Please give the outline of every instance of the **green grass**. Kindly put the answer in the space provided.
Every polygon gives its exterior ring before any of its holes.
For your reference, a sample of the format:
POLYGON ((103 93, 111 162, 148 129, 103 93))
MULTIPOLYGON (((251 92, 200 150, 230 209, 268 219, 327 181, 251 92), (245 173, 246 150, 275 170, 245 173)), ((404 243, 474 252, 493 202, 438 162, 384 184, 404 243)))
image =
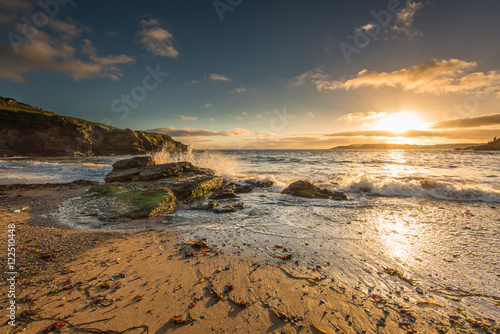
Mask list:
POLYGON ((0 105, 0 109, 14 111, 19 111, 31 113, 49 115, 54 115, 56 114, 51 112, 38 110, 33 110, 21 108, 18 108, 10 106, 4 105, 0 105))

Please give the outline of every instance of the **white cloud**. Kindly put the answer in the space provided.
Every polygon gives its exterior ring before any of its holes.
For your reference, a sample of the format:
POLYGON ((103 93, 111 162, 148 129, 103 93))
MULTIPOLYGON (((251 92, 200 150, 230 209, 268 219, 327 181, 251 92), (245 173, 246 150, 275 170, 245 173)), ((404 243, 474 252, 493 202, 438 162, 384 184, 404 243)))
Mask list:
POLYGON ((315 117, 314 113, 313 112, 309 112, 308 115, 308 116, 312 118, 315 117))
POLYGON ((229 82, 233 81, 226 76, 227 75, 222 75, 213 73, 209 75, 210 80, 215 82, 216 81, 229 82))
MULTIPOLYGON (((20 83, 25 82, 25 75, 32 72, 45 71, 62 73, 72 78, 76 81, 98 77, 108 78, 112 80, 118 80, 124 75, 120 65, 133 63, 134 59, 126 54, 99 56, 96 48, 90 40, 86 39, 81 40, 81 35, 90 29, 72 19, 61 21, 57 19, 51 19, 47 25, 51 33, 39 30, 28 42, 16 45, 18 52, 9 45, 0 45, 0 77, 9 80, 20 83)), ((20 24, 13 28, 13 32, 20 32, 21 26, 20 24)))
POLYGON ((171 58, 176 58, 179 56, 179 52, 173 44, 173 35, 166 29, 162 27, 160 21, 152 17, 148 19, 144 19, 140 22, 141 30, 137 34, 139 38, 136 42, 143 45, 146 50, 157 56, 161 56, 171 58))
POLYGON ((180 115, 179 118, 183 121, 187 121, 198 120, 198 118, 193 116, 186 116, 180 115))
POLYGON ((363 87, 372 87, 376 88, 385 87, 401 88, 401 89, 418 93, 430 93, 438 95, 453 93, 468 93, 483 94, 500 92, 500 73, 496 70, 468 73, 477 66, 477 62, 469 62, 457 59, 443 60, 432 59, 423 63, 391 72, 383 72, 364 70, 360 71, 356 76, 349 79, 333 80, 323 73, 323 68, 319 67, 298 76, 292 81, 296 85, 302 85, 309 82, 313 84, 319 91, 343 89, 348 90, 363 87))
POLYGON ((235 88, 234 90, 230 91, 230 93, 235 94, 239 94, 243 93, 247 91, 247 88, 246 88, 242 86, 242 87, 235 88))
POLYGON ((210 108, 214 106, 211 104, 211 103, 207 102, 204 106, 206 108, 210 108))

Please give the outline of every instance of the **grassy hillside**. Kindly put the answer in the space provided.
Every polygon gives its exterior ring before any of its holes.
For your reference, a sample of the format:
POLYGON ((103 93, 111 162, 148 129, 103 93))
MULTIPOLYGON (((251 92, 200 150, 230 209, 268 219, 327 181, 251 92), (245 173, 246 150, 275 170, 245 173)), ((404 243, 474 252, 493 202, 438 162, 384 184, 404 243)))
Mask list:
POLYGON ((60 116, 52 112, 28 105, 9 98, 0 97, 0 129, 2 133, 0 140, 0 156, 59 156, 143 154, 158 149, 163 146, 167 146, 172 152, 182 152, 187 149, 186 145, 175 141, 168 135, 123 129, 99 123, 92 122, 77 118, 65 116, 60 116))

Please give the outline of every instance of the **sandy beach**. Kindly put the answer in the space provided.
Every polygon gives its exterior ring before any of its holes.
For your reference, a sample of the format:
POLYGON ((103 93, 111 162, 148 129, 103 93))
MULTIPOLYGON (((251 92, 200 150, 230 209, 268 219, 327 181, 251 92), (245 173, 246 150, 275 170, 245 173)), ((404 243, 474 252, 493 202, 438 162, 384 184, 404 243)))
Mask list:
MULTIPOLYGON (((2 332, 48 333, 54 331, 64 333, 319 333, 466 333, 471 332, 484 333, 498 331, 493 325, 468 317, 459 310, 452 314, 443 311, 438 305, 426 304, 399 305, 389 297, 363 293, 333 277, 325 276, 320 269, 329 263, 321 263, 307 272, 299 272, 280 247, 276 247, 276 261, 266 261, 255 255, 248 255, 237 244, 233 245, 234 252, 223 252, 209 240, 186 240, 182 235, 159 229, 128 232, 111 232, 72 230, 54 224, 46 214, 63 200, 83 193, 90 186, 83 184, 68 184, 4 186, 0 189, 2 201, 1 211, 2 245, 7 245, 7 232, 9 224, 15 224, 16 272, 20 273, 16 278, 15 298, 8 298, 9 286, 4 279, 1 286, 4 320, 10 300, 15 300, 15 326, 3 323, 2 332)), ((2 262, 7 264, 6 253, 2 252, 2 262)))

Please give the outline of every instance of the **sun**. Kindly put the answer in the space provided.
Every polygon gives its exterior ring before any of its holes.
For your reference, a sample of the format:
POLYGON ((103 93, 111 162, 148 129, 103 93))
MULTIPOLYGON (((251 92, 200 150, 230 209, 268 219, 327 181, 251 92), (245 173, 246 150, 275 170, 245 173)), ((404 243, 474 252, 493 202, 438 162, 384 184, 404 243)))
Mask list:
POLYGON ((407 111, 389 115, 380 120, 376 127, 377 130, 381 130, 390 131, 396 133, 403 133, 409 130, 423 130, 427 128, 426 124, 421 121, 418 116, 410 112, 405 112, 407 111))

